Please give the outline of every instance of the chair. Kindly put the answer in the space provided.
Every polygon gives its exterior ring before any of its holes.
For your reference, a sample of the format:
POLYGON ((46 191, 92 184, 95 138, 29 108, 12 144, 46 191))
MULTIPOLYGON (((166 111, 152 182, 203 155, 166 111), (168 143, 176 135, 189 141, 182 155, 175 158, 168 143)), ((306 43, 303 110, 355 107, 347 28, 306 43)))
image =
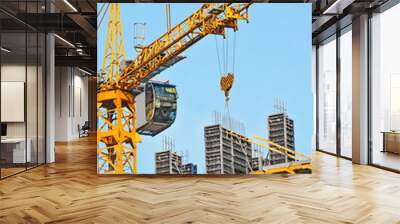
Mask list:
POLYGON ((85 121, 85 122, 82 126, 78 125, 79 138, 84 137, 85 137, 89 136, 89 132, 90 126, 89 121, 85 121))

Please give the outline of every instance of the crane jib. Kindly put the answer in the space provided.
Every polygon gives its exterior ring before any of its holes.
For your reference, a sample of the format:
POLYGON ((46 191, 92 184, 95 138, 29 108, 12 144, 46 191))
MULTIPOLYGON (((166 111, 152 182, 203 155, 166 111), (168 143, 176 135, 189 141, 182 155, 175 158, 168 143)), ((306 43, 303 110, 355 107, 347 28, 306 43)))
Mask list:
MULTIPOLYGON (((229 27, 228 24, 219 23, 220 21, 228 19, 224 17, 218 19, 218 16, 222 15, 225 9, 232 6, 237 14, 234 20, 241 19, 239 15, 253 3, 226 3, 224 4, 205 4, 197 11, 182 22, 174 27, 152 43, 143 49, 141 53, 136 58, 134 61, 124 68, 121 76, 117 82, 122 86, 130 88, 134 87, 154 71, 156 68, 163 65, 159 64, 156 66, 151 66, 151 63, 168 62, 168 60, 160 60, 160 58, 169 56, 161 56, 176 44, 182 44, 181 41, 186 37, 202 27, 205 24, 214 22, 214 24, 218 24, 224 27, 229 27), (149 69, 146 67, 153 67, 154 69, 149 69), (185 27, 187 31, 182 31, 185 27), (204 12, 207 8, 208 12, 204 12), (140 72, 139 70, 145 70, 140 72), (129 79, 133 79, 135 80, 127 80, 129 79)), ((202 37, 210 33, 203 30, 202 37)), ((180 53, 188 47, 179 49, 180 53)), ((200 40, 202 38, 196 38, 196 40, 200 40)), ((219 34, 218 32, 213 34, 219 34)), ((174 55, 178 55, 175 52, 174 55)))

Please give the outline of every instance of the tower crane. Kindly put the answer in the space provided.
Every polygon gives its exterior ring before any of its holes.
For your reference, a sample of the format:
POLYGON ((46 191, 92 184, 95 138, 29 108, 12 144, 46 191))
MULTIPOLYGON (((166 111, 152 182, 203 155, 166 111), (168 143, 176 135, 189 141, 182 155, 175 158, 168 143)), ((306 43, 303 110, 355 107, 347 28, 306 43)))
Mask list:
MULTIPOLYGON (((120 17, 120 5, 116 3, 110 3, 109 10, 109 16, 106 39, 106 45, 101 72, 98 76, 97 103, 98 115, 97 144, 98 174, 137 174, 137 144, 141 139, 136 130, 136 115, 135 98, 140 92, 140 85, 147 82, 153 77, 159 73, 160 68, 176 61, 179 55, 206 36, 210 34, 225 36, 226 28, 238 31, 238 20, 248 21, 248 9, 252 2, 245 3, 214 3, 204 4, 198 10, 148 45, 143 47, 135 59, 131 61, 126 61, 122 28, 122 23, 120 17)), ((234 79, 221 80, 221 87, 227 96, 234 79)))

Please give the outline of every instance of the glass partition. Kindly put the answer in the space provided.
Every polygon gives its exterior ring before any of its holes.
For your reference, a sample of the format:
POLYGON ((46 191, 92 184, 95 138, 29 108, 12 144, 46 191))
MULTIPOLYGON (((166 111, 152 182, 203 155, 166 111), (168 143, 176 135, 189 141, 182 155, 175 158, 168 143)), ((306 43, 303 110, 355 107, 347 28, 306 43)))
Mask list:
POLYGON ((1 47, 8 50, 2 50, 1 65, 1 115, 2 134, 1 143, 2 178, 22 171, 26 169, 26 162, 31 162, 31 151, 26 149, 27 145, 26 134, 26 115, 25 111, 26 105, 26 87, 27 68, 26 64, 27 58, 27 41, 25 32, 16 32, 4 33, 1 34, 1 47))
POLYGON ((372 53, 371 108, 372 108, 371 115, 372 152, 371 159, 373 164, 400 171, 400 65, 399 61, 400 55, 400 34, 399 30, 400 12, 400 3, 384 12, 373 16, 371 20, 372 26, 372 53))
POLYGON ((0 178, 4 178, 11 175, 21 172, 45 162, 45 71, 44 67, 45 63, 45 35, 27 24, 15 18, 23 18, 27 13, 36 13, 43 9, 44 1, 0 1, 0 7, 3 9, 13 10, 14 14, 0 12, 0 83, 1 81, 0 90, 1 95, 0 100, 1 141, 0 148, 0 178))
POLYGON ((319 140, 318 138, 319 149, 331 153, 336 153, 336 36, 333 36, 327 40, 319 45, 318 50, 318 78, 319 82, 318 87, 318 96, 319 112, 318 110, 319 140))
POLYGON ((340 151, 341 155, 348 158, 352 158, 352 36, 351 25, 342 31, 340 38, 340 123, 341 121, 340 128, 340 151))

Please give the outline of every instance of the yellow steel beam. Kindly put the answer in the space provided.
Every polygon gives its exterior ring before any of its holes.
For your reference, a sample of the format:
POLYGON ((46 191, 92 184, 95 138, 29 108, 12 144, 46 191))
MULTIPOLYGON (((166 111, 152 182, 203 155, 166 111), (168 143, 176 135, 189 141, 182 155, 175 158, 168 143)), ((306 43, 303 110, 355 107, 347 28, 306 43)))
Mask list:
MULTIPOLYGON (((273 151, 280 154, 287 156, 295 160, 300 160, 299 158, 294 156, 295 155, 287 154, 285 153, 280 150, 274 148, 269 145, 265 144, 252 140, 253 139, 243 137, 231 131, 228 131, 229 134, 234 135, 237 137, 242 139, 252 144, 260 146, 260 147, 268 150, 273 151)), ((281 146, 277 144, 275 144, 278 146, 281 146)))
POLYGON ((103 58, 102 73, 105 73, 107 81, 107 85, 115 85, 116 81, 120 78, 121 73, 120 68, 120 63, 126 59, 124 45, 124 41, 122 31, 122 24, 120 18, 120 5, 115 3, 110 3, 108 27, 106 37, 106 45, 103 58))
POLYGON ((110 90, 97 93, 99 123, 102 123, 97 130, 98 166, 98 173, 103 174, 136 174, 137 170, 136 157, 136 144, 140 141, 140 137, 136 132, 136 124, 134 96, 131 93, 119 90, 110 90))
POLYGON ((265 139, 256 135, 253 137, 261 141, 263 141, 271 145, 283 150, 291 153, 295 155, 298 155, 304 158, 305 159, 309 159, 309 157, 299 152, 282 146, 271 141, 267 139, 265 139))
POLYGON ((305 163, 307 164, 294 164, 287 166, 272 168, 268 169, 264 169, 251 172, 250 174, 274 174, 281 173, 294 174, 297 172, 295 171, 304 170, 312 170, 312 165, 309 163, 305 163))
POLYGON ((108 77, 115 78, 115 82, 100 83, 100 89, 103 90, 116 87, 124 89, 129 89, 137 87, 142 80, 150 78, 149 75, 163 65, 197 42, 208 34, 225 35, 225 28, 231 28, 237 31, 237 20, 248 20, 248 14, 247 10, 251 3, 214 3, 210 4, 205 4, 197 11, 157 39, 149 45, 143 48, 139 55, 123 70, 121 76, 108 77))
MULTIPOLYGON (((230 135, 233 135, 239 138, 252 144, 260 146, 262 148, 279 153, 280 154, 290 157, 296 161, 300 161, 302 160, 306 161, 310 161, 309 157, 301 153, 287 148, 266 139, 264 139, 258 136, 255 136, 257 139, 265 142, 269 144, 264 144, 253 140, 249 138, 243 137, 229 130, 226 132, 230 135), (291 153, 286 153, 275 148, 278 148, 291 153), (302 158, 297 157, 296 154, 301 156, 302 158)), ((282 173, 295 174, 299 170, 312 170, 312 166, 309 162, 305 162, 300 164, 288 164, 286 163, 281 166, 253 171, 252 170, 251 174, 269 174, 282 173)))

